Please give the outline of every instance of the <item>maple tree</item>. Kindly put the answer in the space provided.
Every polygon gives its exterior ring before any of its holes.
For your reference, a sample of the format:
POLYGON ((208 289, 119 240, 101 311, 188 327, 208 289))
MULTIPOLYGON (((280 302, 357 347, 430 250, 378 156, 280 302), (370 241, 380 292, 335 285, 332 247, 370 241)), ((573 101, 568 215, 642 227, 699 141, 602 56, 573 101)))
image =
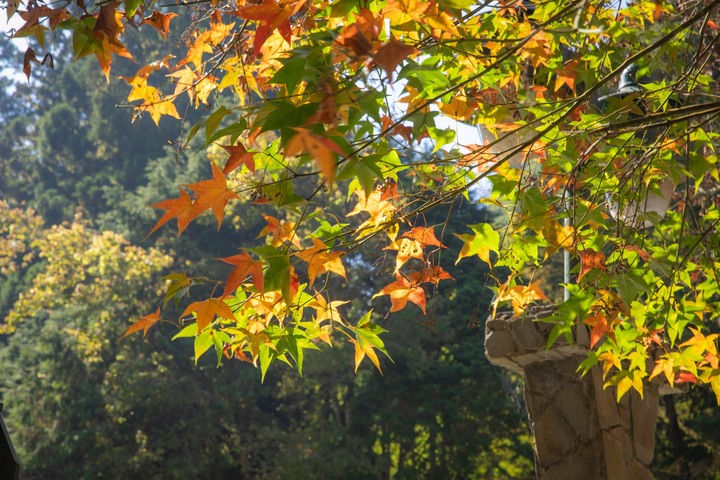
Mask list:
MULTIPOLYGON (((380 370, 378 351, 388 355, 372 307, 358 320, 343 315, 343 300, 332 299, 332 282, 345 276, 343 262, 356 249, 367 245, 383 252, 393 267, 375 298, 390 296, 390 312, 416 307, 423 311, 435 285, 452 277, 438 263, 446 242, 461 240, 459 259, 476 256, 492 267, 497 284, 494 310, 508 302, 519 316, 535 302, 549 301, 538 275, 563 250, 578 258, 577 283, 567 285, 570 295, 546 321, 554 324, 551 341, 589 326, 592 346, 582 370, 601 363, 607 384, 617 386, 618 398, 633 388, 642 394, 643 382, 662 375, 670 382, 709 383, 720 400, 720 371, 713 323, 720 308, 719 172, 716 153, 718 104, 718 0, 609 2, 583 1, 515 2, 372 0, 366 2, 301 0, 215 1, 161 8, 142 0, 115 1, 92 7, 79 0, 62 6, 41 2, 2 2, 10 19, 17 15, 24 22, 12 36, 34 38, 23 59, 27 76, 50 52, 46 32, 69 30, 75 58, 93 54, 108 79, 115 57, 132 58, 125 44, 126 27, 154 29, 165 39, 182 15, 192 11, 182 59, 168 56, 140 67, 127 81, 136 116, 147 113, 157 125, 166 117, 180 118, 177 106, 187 101, 207 112, 188 132, 184 145, 200 140, 206 150, 221 146, 228 155, 223 168, 212 162, 212 178, 182 186, 179 197, 154 204, 165 211, 150 233, 176 218, 178 234, 205 211, 212 211, 220 228, 226 208, 242 208, 243 215, 265 216, 264 246, 237 245, 243 252, 221 260, 236 267, 209 298, 195 298, 192 286, 212 281, 172 276, 165 298, 190 302, 179 320, 185 325, 177 336, 194 338, 196 358, 213 347, 218 355, 252 361, 264 372, 278 359, 302 369, 304 351, 324 342, 350 341, 355 347, 355 367, 366 357, 380 370), (442 225, 425 225, 425 211, 463 198, 498 207, 507 213, 505 225, 476 224, 454 238, 442 238, 442 225), (609 95, 629 66, 635 66, 639 85, 621 95, 609 95), (323 205, 325 190, 350 204, 341 219, 323 205), (657 196, 673 197, 668 211, 656 213, 642 208, 657 196), (483 134, 481 140, 461 138, 454 125, 475 125, 483 134), (484 180, 493 184, 490 194, 477 199, 476 187, 484 180)), ((130 329, 145 331, 156 318, 151 312, 130 329)))

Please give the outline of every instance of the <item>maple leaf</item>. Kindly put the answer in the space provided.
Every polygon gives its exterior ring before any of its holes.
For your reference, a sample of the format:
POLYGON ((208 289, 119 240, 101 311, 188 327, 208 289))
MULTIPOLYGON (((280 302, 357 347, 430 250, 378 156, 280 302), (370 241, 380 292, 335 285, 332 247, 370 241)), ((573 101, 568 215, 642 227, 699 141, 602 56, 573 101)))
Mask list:
POLYGON ((476 255, 491 267, 490 252, 498 251, 500 246, 500 235, 493 229, 491 225, 485 223, 483 224, 470 225, 470 228, 475 232, 473 235, 463 234, 453 234, 465 242, 455 263, 456 264, 463 258, 476 255))
POLYGON ((314 158, 318 163, 327 183, 331 184, 334 179, 337 166, 337 161, 335 155, 343 156, 344 152, 336 143, 329 139, 313 133, 307 129, 296 127, 292 127, 297 133, 291 138, 286 147, 285 156, 293 156, 301 154, 303 152, 308 154, 314 158))
POLYGON ((245 165, 250 172, 254 172, 255 168, 254 157, 254 152, 248 152, 243 145, 228 145, 221 147, 226 151, 230 154, 230 155, 223 169, 223 173, 227 175, 228 174, 240 166, 245 165))
POLYGON ((130 326, 120 338, 124 338, 137 331, 143 330, 143 336, 145 336, 150 328, 156 323, 160 320, 160 308, 158 307, 156 311, 152 313, 146 315, 142 317, 130 326))
POLYGON ((568 250, 574 253, 575 249, 575 229, 571 226, 561 225, 556 219, 550 219, 545 222, 542 228, 542 234, 547 241, 556 248, 568 250))
POLYGON ((652 380, 661 373, 664 374, 671 388, 674 387, 675 377, 674 373, 675 365, 674 360, 670 354, 665 354, 657 360, 653 369, 648 379, 650 381, 652 380))
POLYGON ((691 383, 696 384, 698 380, 696 376, 690 372, 684 371, 680 371, 676 374, 675 383, 681 384, 686 383, 691 383))
POLYGON ((640 247, 632 245, 626 245, 621 248, 625 251, 631 251, 637 253, 645 262, 649 261, 651 257, 650 256, 647 252, 640 248, 640 247))
POLYGON ((397 273, 402 266, 411 258, 415 258, 423 261, 423 251, 422 244, 416 240, 408 238, 402 238, 399 242, 391 244, 383 250, 397 250, 398 252, 396 259, 395 273, 397 273))
POLYGON ((392 76, 394 71, 401 62, 410 55, 415 52, 415 48, 393 39, 392 39, 379 48, 377 52, 373 57, 374 61, 383 68, 386 72, 390 81, 392 82, 392 76))
POLYGON ((434 233, 434 227, 415 227, 409 231, 403 234, 402 237, 413 239, 419 242, 422 247, 431 246, 436 246, 442 248, 446 248, 437 238, 434 233))
POLYGON ((144 18, 143 23, 147 24, 157 30, 165 41, 169 32, 169 27, 171 19, 178 16, 176 13, 162 13, 158 11, 153 11, 151 16, 144 18))
POLYGON ((167 288, 164 301, 166 305, 169 300, 174 298, 177 306, 179 299, 188 293, 192 284, 192 280, 185 275, 185 273, 174 273, 165 276, 164 278, 170 282, 167 288))
POLYGON ((370 40, 360 28, 357 23, 353 23, 344 27, 341 31, 339 35, 335 40, 336 43, 352 50, 357 55, 366 55, 370 53, 372 48, 372 44, 370 40))
POLYGON ((606 260, 606 256, 601 252, 597 252, 593 249, 589 248, 579 252, 581 267, 577 280, 579 283, 585 274, 594 269, 598 269, 604 271, 608 270, 605 264, 606 260))
POLYGON ((300 10, 306 1, 302 0, 289 4, 286 1, 282 6, 275 0, 263 0, 255 5, 247 5, 237 9, 234 13, 239 17, 248 20, 252 20, 260 22, 256 29, 253 45, 253 56, 257 56, 263 46, 274 30, 277 29, 285 41, 289 44, 291 40, 292 31, 290 23, 290 18, 300 10))
POLYGON ((108 82, 110 67, 112 62, 111 53, 133 60, 132 56, 125 46, 120 42, 118 38, 123 32, 124 28, 120 20, 124 14, 116 10, 120 3, 118 2, 111 2, 101 6, 92 33, 97 38, 101 40, 100 44, 94 48, 94 52, 102 70, 105 75, 108 82))
POLYGON ((590 340, 590 348, 592 349, 597 342, 608 333, 610 326, 606 317, 600 313, 594 315, 585 319, 584 322, 587 325, 592 327, 591 335, 590 340))
POLYGON ((167 210, 161 218, 157 222, 148 235, 149 236, 166 223, 174 218, 177 218, 178 235, 182 233, 189 223, 197 216, 193 211, 193 204, 191 198, 184 190, 180 189, 180 197, 166 200, 151 205, 155 208, 159 208, 167 210))
POLYGON ((215 22, 211 22, 209 29, 202 32, 189 44, 187 56, 177 63, 178 68, 189 63, 194 64, 196 68, 200 68, 203 64, 202 57, 204 53, 212 53, 214 46, 218 45, 230 35, 234 27, 235 23, 227 24, 215 22))
POLYGON ((379 359, 372 346, 366 343, 363 343, 354 339, 349 339, 350 342, 354 344, 355 350, 355 373, 357 373, 358 367, 367 354, 367 356, 382 374, 382 371, 380 366, 379 359))
POLYGON ((195 91, 196 82, 203 78, 198 76, 195 71, 185 65, 184 67, 167 75, 168 78, 172 78, 175 84, 175 88, 173 94, 176 97, 183 93, 187 93, 191 101, 195 102, 195 97, 196 89, 195 91))
POLYGON ((248 253, 244 252, 230 257, 219 258, 217 259, 235 267, 229 276, 226 282, 226 286, 222 296, 225 297, 239 287, 248 276, 251 276, 253 283, 259 292, 264 292, 264 286, 263 263, 259 260, 254 260, 248 253))
POLYGON ((420 271, 413 272, 408 276, 408 280, 413 284, 418 285, 424 283, 433 283, 437 285, 441 279, 452 279, 453 277, 439 265, 435 265, 430 267, 421 269, 420 271))
POLYGON ((295 230, 295 222, 280 222, 277 218, 267 215, 262 215, 268 224, 262 229, 257 238, 271 234, 272 236, 271 244, 276 247, 282 245, 284 241, 289 241, 299 248, 300 248, 300 241, 295 230))
POLYGON ((576 95, 576 88, 575 84, 577 75, 576 68, 578 64, 577 60, 572 60, 556 71, 556 77, 554 91, 556 92, 565 85, 576 95))
MULTIPOLYGON (((384 192, 380 189, 376 189, 367 197, 362 189, 358 189, 354 193, 358 198, 358 203, 354 206, 353 210, 346 214, 346 216, 353 216, 363 212, 370 214, 370 217, 357 228, 358 234, 358 238, 361 238, 372 233, 376 229, 384 222, 390 219, 397 209, 391 202, 382 198, 384 192)), ((397 233, 397 227, 395 227, 393 236, 390 231, 388 233, 392 241, 397 233)))
POLYGON ((191 214, 193 218, 198 216, 207 210, 211 208, 218 222, 218 231, 220 228, 224 215, 224 209, 230 200, 239 198, 239 196, 227 186, 227 180, 224 174, 217 164, 211 161, 213 176, 213 180, 206 180, 187 185, 186 186, 194 191, 198 195, 195 200, 191 209, 191 214))
POLYGON ((397 186, 397 183, 393 181, 389 181, 388 183, 384 184, 381 188, 381 200, 390 200, 399 197, 397 186))
POLYGON ((398 274, 395 282, 386 286, 378 293, 372 296, 374 298, 380 296, 389 295, 391 300, 391 308, 390 313, 404 309, 408 301, 413 303, 420 307, 425 315, 426 301, 425 292, 422 287, 416 286, 402 276, 398 274))
POLYGON ((198 333, 202 332, 215 318, 216 316, 232 320, 235 318, 233 313, 228 304, 224 302, 222 298, 214 298, 192 303, 185 309, 181 315, 182 318, 195 312, 198 329, 198 333))
POLYGON ((382 18, 374 15, 371 11, 366 8, 360 8, 359 14, 356 18, 356 22, 344 27, 335 41, 340 45, 352 49, 356 55, 366 55, 370 53, 376 40, 378 39, 382 26, 382 18))
POLYGON ((333 272, 341 276, 347 280, 345 269, 340 259, 344 252, 330 252, 327 246, 319 239, 313 237, 314 246, 310 248, 297 252, 294 254, 309 264, 308 265, 309 284, 311 287, 317 276, 327 272, 333 272))
POLYGON ((132 89, 128 96, 128 101, 142 100, 143 102, 135 107, 136 112, 135 117, 144 112, 148 112, 155 123, 159 126, 160 119, 164 114, 179 119, 180 117, 172 101, 164 98, 161 92, 157 88, 147 84, 147 78, 151 72, 159 67, 148 65, 139 71, 135 77, 121 77, 131 85, 132 89))
POLYGON ((493 303, 493 316, 495 316, 498 305, 504 301, 510 301, 516 315, 519 316, 533 303, 538 300, 550 302, 546 295, 540 290, 539 281, 534 282, 527 286, 523 285, 516 285, 510 288, 509 281, 499 287, 497 295, 493 303))
POLYGON ((338 322, 342 322, 342 317, 337 308, 350 302, 348 301, 335 301, 327 302, 322 294, 318 293, 308 307, 315 309, 317 313, 315 321, 318 324, 326 320, 330 320, 331 323, 338 322))
POLYGON ((23 72, 29 80, 31 72, 32 67, 31 66, 31 62, 39 63, 37 59, 35 51, 32 47, 28 47, 24 55, 23 64, 23 72))

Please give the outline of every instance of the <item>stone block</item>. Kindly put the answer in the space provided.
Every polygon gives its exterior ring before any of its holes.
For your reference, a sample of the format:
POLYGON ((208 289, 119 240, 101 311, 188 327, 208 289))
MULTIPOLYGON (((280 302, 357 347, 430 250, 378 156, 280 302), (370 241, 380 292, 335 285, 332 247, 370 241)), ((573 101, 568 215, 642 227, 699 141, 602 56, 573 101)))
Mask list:
POLYGON ((592 411, 585 383, 576 382, 574 383, 568 383, 567 387, 558 397, 556 403, 562 414, 574 431, 576 436, 582 438, 589 438, 599 433, 596 416, 592 411))
POLYGON ((563 459, 576 445, 576 439, 573 431, 559 410, 551 406, 541 415, 536 417, 532 424, 532 428, 535 440, 538 456, 547 465, 552 465, 563 459))
POLYGON ((526 353, 515 356, 514 360, 524 369, 530 365, 537 362, 541 362, 544 360, 543 355, 535 352, 526 353))
POLYGON ((653 480, 654 476, 651 470, 640 462, 636 460, 631 463, 628 469, 629 479, 636 480, 653 480))
POLYGON ((602 464, 603 460, 601 450, 595 446, 588 444, 574 451, 557 464, 553 465, 543 472, 538 472, 538 478, 542 480, 592 480, 604 478, 602 464))
POLYGON ((589 375, 592 376, 594 394, 598 415, 598 419, 601 427, 604 431, 620 424, 620 416, 618 410, 618 406, 612 391, 603 389, 602 373, 599 368, 593 368, 589 375))
POLYGON ((547 343, 546 339, 542 335, 537 329, 536 322, 529 319, 523 319, 522 318, 514 321, 511 329, 512 335, 519 352, 532 352, 540 350, 544 351, 547 343))
POLYGON ((485 347, 486 356, 491 360, 497 358, 506 358, 515 355, 517 351, 512 335, 509 331, 496 331, 486 330, 485 347))
POLYGON ((506 358, 499 357, 491 358, 486 354, 486 356, 491 363, 497 366, 508 370, 518 374, 523 374, 523 368, 514 361, 513 361, 512 357, 506 358))
POLYGON ((655 437, 659 400, 659 396, 657 391, 653 385, 646 385, 644 392, 644 400, 634 396, 631 400, 632 425, 634 440, 634 446, 636 457, 643 465, 650 465, 654 455, 655 437))
POLYGON ((605 463, 608 479, 630 479, 626 457, 625 449, 629 448, 632 457, 632 444, 629 440, 623 441, 623 437, 627 436, 621 427, 618 426, 608 431, 603 432, 603 446, 605 463))

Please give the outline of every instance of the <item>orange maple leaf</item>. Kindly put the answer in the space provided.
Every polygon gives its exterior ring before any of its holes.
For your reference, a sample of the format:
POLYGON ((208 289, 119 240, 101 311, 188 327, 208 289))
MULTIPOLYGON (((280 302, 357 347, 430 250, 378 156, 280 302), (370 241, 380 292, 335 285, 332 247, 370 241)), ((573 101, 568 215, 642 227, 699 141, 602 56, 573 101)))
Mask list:
POLYGON ((378 293, 372 296, 373 298, 385 295, 389 295, 391 300, 391 312, 402 310, 406 305, 408 300, 420 307, 425 315, 426 301, 425 292, 422 287, 417 286, 413 284, 401 275, 397 275, 395 282, 386 286, 378 293))
POLYGON ((319 165, 322 173, 329 185, 333 182, 337 165, 336 154, 340 156, 344 155, 343 150, 333 141, 329 139, 313 133, 307 129, 296 127, 292 127, 297 133, 291 138, 286 147, 285 156, 293 156, 298 155, 304 152, 313 157, 319 165))
POLYGON ((185 309, 181 315, 182 318, 194 312, 196 313, 196 319, 198 327, 198 333, 203 331, 215 318, 216 316, 232 320, 235 318, 233 313, 229 306, 220 298, 214 298, 192 303, 185 309))
POLYGON ((392 76, 394 71, 401 62, 410 55, 415 52, 415 48, 393 39, 392 39, 378 49, 377 53, 373 57, 375 62, 383 68, 386 72, 390 81, 392 82, 392 76))
POLYGON ((423 248, 429 245, 444 248, 446 248, 437 238, 434 233, 434 227, 415 227, 409 231, 403 234, 402 236, 418 241, 423 248))
POLYGON ((367 198, 362 189, 358 189, 354 193, 358 198, 358 202, 351 212, 347 213, 346 216, 351 216, 356 215, 362 212, 366 212, 370 214, 370 218, 359 227, 358 230, 367 225, 372 225, 376 227, 394 213, 397 209, 390 201, 382 199, 383 191, 379 189, 374 190, 367 198))
POLYGON ((211 208, 218 222, 218 231, 221 225, 224 215, 224 208, 231 199, 238 199, 239 197, 235 192, 228 188, 226 176, 215 163, 211 162, 213 174, 213 179, 201 181, 193 184, 185 185, 195 192, 197 196, 191 209, 191 214, 194 218, 211 208))
POLYGON ((169 25, 171 19, 178 16, 176 13, 162 13, 158 11, 153 11, 152 15, 143 19, 143 23, 147 24, 156 29, 165 41, 169 31, 169 25))
POLYGON ((230 155, 223 169, 223 173, 227 175, 228 174, 240 166, 245 165, 250 172, 254 172, 255 168, 254 157, 254 152, 248 152, 243 145, 230 145, 221 147, 227 151, 230 155))
POLYGON ((538 300, 550 302, 546 295, 540 290, 539 281, 534 282, 527 286, 523 285, 516 285, 509 288, 509 281, 499 287, 497 295, 493 303, 493 316, 495 316, 498 305, 504 301, 510 301, 516 315, 519 316, 533 303, 538 300))
POLYGON ((302 0, 289 4, 284 1, 282 6, 275 0, 262 0, 257 5, 248 5, 240 8, 234 12, 239 17, 248 20, 253 20, 259 22, 256 28, 255 36, 253 44, 253 56, 257 56, 264 44, 276 28, 287 43, 291 42, 292 29, 290 23, 290 18, 301 9, 306 0, 302 0))
POLYGON ((128 328, 124 334, 120 338, 124 338, 131 334, 140 330, 143 330, 143 336, 146 335, 150 327, 151 327, 160 320, 160 308, 158 307, 156 311, 152 313, 146 315, 142 317, 128 328))
POLYGON ((90 48, 94 51, 99 64, 108 81, 110 68, 112 62, 111 53, 133 60, 133 58, 131 54, 118 38, 123 33, 124 27, 119 19, 124 15, 116 10, 120 3, 118 2, 111 2, 101 6, 95 24, 92 31, 92 35, 99 39, 100 43, 90 48))
POLYGON ((330 252, 327 246, 319 239, 313 238, 314 246, 294 254, 309 264, 308 265, 309 286, 312 286, 316 277, 324 273, 333 272, 341 276, 347 280, 345 269, 340 258, 345 252, 330 252))
POLYGON ((373 45, 378 37, 382 27, 382 18, 375 17, 371 11, 365 8, 360 8, 360 13, 357 17, 356 22, 346 26, 341 30, 339 35, 335 40, 336 44, 352 49, 355 55, 367 55, 372 51, 373 45))
POLYGON ((578 252, 580 257, 581 267, 577 280, 579 283, 585 274, 594 269, 605 271, 607 269, 605 264, 606 260, 606 256, 601 252, 596 252, 592 247, 578 252))
POLYGON ((594 315, 585 319, 584 322, 587 325, 592 327, 590 339, 590 348, 592 349, 597 342, 605 336, 608 332, 611 326, 608 322, 608 320, 602 313, 598 313, 594 315))
POLYGON ((263 215, 268 224, 262 229, 257 238, 271 234, 272 236, 271 244, 276 247, 282 245, 284 241, 289 241, 299 248, 300 248, 300 242, 297 234, 295 230, 295 222, 285 222, 281 223, 277 218, 267 215, 263 215))
POLYGON ((565 84, 576 95, 576 79, 577 75, 576 68, 578 64, 577 60, 573 60, 569 62, 556 72, 556 77, 554 91, 557 92, 565 84))
POLYGON ((173 218, 177 218, 178 235, 182 233, 187 226, 197 215, 194 215, 192 210, 193 204, 191 198, 184 190, 180 189, 180 197, 166 200, 151 205, 155 208, 159 208, 167 210, 161 218, 157 222, 148 235, 149 236, 162 226, 173 218))
POLYGON ((384 248, 384 250, 397 250, 398 252, 396 259, 395 273, 397 273, 402 266, 411 258, 415 258, 420 260, 424 260, 423 253, 423 248, 421 243, 416 240, 408 238, 402 238, 398 243, 393 242, 390 246, 384 248))
POLYGON ((437 285, 440 280, 454 278, 440 266, 435 265, 412 273, 408 276, 408 280, 413 284, 418 285, 424 283, 433 283, 437 285))
POLYGON ((319 324, 325 320, 329 320, 331 323, 338 322, 342 322, 343 318, 337 308, 350 302, 348 301, 331 301, 328 303, 323 295, 318 292, 313 300, 308 306, 316 310, 317 316, 315 320, 316 324, 319 324))
POLYGON ((253 259, 248 253, 244 252, 230 257, 218 258, 218 260, 236 266, 229 276, 226 282, 226 286, 222 296, 225 297, 239 287, 248 276, 251 276, 253 283, 261 294, 264 290, 264 278, 262 261, 253 259))

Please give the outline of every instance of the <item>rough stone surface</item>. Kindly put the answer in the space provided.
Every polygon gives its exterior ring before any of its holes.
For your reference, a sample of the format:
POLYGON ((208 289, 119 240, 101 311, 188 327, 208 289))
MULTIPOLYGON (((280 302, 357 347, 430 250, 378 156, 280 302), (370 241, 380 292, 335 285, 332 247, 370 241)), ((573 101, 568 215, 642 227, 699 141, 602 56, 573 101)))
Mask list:
POLYGON ((591 376, 596 399, 596 406, 601 429, 607 430, 615 426, 620 425, 620 418, 617 406, 615 402, 612 390, 608 389, 603 389, 602 372, 598 369, 594 369, 587 375, 591 376))
POLYGON ((568 455, 558 463, 547 468, 542 476, 543 480, 593 480, 606 478, 601 468, 603 460, 601 454, 602 450, 590 445, 583 445, 582 447, 568 455))
POLYGON ((628 471, 629 479, 638 480, 652 480, 654 477, 650 468, 646 465, 639 461, 635 461, 629 466, 628 471))
POLYGON ((654 454, 655 438, 655 434, 659 401, 659 394, 654 385, 648 385, 644 390, 644 401, 639 401, 638 397, 633 398, 632 403, 632 419, 633 423, 632 427, 635 441, 635 452, 638 460, 645 465, 650 465, 654 454))
POLYGON ((537 324, 531 320, 527 319, 522 319, 518 322, 517 322, 511 330, 512 336, 519 351, 527 351, 544 349, 546 347, 547 341, 537 329, 537 324))
POLYGON ((504 358, 513 356, 517 353, 517 349, 511 333, 506 330, 498 330, 486 336, 485 348, 488 352, 492 352, 493 358, 504 358))
POLYGON ((659 394, 657 385, 647 385, 642 399, 634 390, 625 395, 619 404, 615 401, 615 388, 603 389, 602 372, 597 367, 581 378, 576 369, 588 351, 582 344, 587 332, 578 330, 575 346, 559 340, 551 350, 546 350, 547 339, 552 328, 546 323, 534 321, 543 315, 551 315, 555 308, 545 307, 538 312, 519 318, 506 313, 486 322, 486 355, 492 363, 523 374, 526 382, 525 396, 529 419, 535 442, 536 474, 541 480, 653 479, 650 467, 653 456, 659 394))

